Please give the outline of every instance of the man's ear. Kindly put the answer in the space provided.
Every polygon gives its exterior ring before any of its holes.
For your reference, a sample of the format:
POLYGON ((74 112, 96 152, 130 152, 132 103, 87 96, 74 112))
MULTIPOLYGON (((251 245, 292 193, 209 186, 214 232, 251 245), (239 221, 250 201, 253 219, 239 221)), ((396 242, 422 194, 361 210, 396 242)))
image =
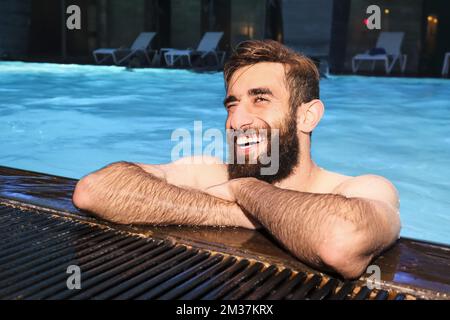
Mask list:
POLYGON ((297 122, 298 128, 301 132, 305 133, 309 133, 313 131, 320 121, 324 113, 324 105, 321 100, 315 99, 306 103, 302 103, 300 107, 297 110, 297 122))

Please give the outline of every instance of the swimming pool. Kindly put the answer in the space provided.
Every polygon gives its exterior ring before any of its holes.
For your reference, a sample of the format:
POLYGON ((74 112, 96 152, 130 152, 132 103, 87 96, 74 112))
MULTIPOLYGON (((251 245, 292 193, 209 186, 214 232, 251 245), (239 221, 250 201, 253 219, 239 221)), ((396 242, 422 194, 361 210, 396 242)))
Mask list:
MULTIPOLYGON (((193 131, 194 121, 202 121, 203 129, 223 128, 226 112, 222 105, 224 87, 221 73, 199 74, 181 70, 143 69, 131 71, 118 67, 108 67, 0 62, 0 164, 13 167, 77 178, 113 161, 124 160, 149 163, 168 162, 176 141, 170 141, 174 128, 184 128, 193 131)), ((321 95, 326 107, 325 116, 314 134, 312 149, 314 159, 322 167, 349 175, 372 173, 382 175, 394 182, 401 194, 402 236, 450 244, 450 81, 437 79, 391 78, 348 76, 335 76, 321 81, 321 95)))

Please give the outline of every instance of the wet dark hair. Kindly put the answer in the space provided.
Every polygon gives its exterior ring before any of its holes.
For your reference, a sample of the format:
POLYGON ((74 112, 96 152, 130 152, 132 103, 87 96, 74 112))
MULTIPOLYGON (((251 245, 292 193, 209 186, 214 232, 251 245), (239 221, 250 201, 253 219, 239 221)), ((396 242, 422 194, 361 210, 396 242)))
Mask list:
POLYGON ((260 62, 269 62, 280 63, 285 66, 286 81, 290 95, 290 105, 295 110, 302 103, 308 102, 314 99, 319 99, 319 85, 320 75, 316 66, 312 60, 307 57, 292 50, 278 42, 273 40, 249 40, 239 44, 224 67, 224 75, 226 88, 234 73, 240 68, 253 65, 260 62))

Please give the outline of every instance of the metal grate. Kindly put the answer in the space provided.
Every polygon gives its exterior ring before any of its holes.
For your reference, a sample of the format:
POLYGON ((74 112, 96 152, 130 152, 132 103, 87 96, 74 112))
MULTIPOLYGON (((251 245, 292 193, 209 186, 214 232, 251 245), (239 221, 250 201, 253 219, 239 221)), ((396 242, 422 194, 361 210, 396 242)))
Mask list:
POLYGON ((168 241, 139 237, 133 234, 37 211, 32 211, 0 205, 0 299, 7 299, 339 299, 405 299, 406 295, 380 290, 373 290, 358 286, 353 282, 343 283, 335 279, 315 274, 291 270, 282 266, 268 265, 254 260, 217 253, 168 241), (68 290, 66 282, 68 277, 67 268, 71 264, 81 268, 81 290, 68 290))

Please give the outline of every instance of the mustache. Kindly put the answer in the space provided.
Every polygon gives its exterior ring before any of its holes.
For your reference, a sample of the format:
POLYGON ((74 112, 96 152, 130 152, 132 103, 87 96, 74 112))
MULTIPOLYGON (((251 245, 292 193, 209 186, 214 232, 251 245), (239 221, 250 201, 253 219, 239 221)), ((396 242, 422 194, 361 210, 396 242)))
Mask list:
POLYGON ((263 134, 267 134, 266 133, 270 134, 271 131, 279 129, 277 128, 273 128, 269 126, 259 126, 257 127, 253 127, 242 129, 227 129, 227 135, 232 137, 247 136, 263 134))
POLYGON ((248 131, 253 131, 266 130, 275 129, 277 128, 273 128, 265 121, 261 121, 263 122, 258 125, 246 125, 240 128, 234 128, 226 129, 227 131, 236 132, 234 133, 244 134, 248 131))

